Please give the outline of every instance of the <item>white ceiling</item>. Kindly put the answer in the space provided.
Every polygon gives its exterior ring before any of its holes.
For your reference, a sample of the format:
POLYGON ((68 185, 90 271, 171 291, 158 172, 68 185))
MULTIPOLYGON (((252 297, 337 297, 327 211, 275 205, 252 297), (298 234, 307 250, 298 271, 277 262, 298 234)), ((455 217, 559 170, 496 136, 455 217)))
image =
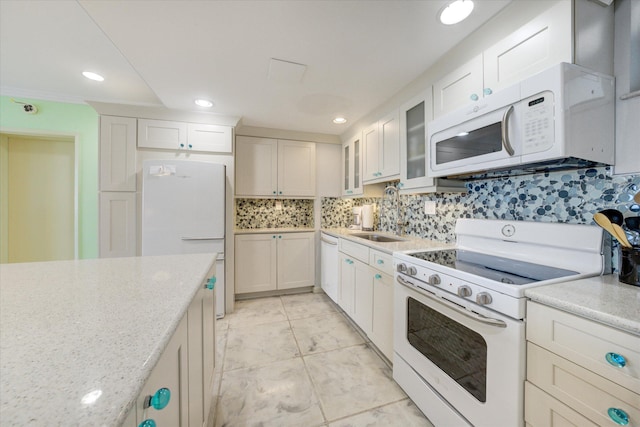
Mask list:
POLYGON ((156 106, 189 111, 204 111, 194 105, 194 98, 204 97, 214 101, 211 113, 241 118, 243 125, 340 135, 346 127, 331 123, 333 116, 343 115, 353 123, 389 98, 427 69, 447 51, 505 6, 511 0, 478 0, 472 17, 460 25, 446 27, 436 22, 436 15, 448 0, 405 1, 329 0, 258 1, 80 0, 0 0, 0 91, 5 95, 76 102, 89 101, 156 106), (283 71, 269 79, 271 58, 302 64, 307 67, 274 67, 283 71), (106 76, 101 84, 81 77, 82 70, 91 70, 106 76), (301 81, 293 78, 303 70, 301 81))

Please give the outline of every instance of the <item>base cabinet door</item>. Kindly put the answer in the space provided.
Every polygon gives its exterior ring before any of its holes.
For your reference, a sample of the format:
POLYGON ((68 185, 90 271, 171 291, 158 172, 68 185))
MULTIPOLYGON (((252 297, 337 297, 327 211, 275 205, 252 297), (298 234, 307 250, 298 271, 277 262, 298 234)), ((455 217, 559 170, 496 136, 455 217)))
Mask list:
POLYGON ((338 299, 339 306, 351 317, 353 317, 354 310, 355 290, 355 263, 358 261, 343 253, 339 253, 339 269, 340 277, 338 299))
POLYGON ((373 270, 373 300, 372 304, 373 308, 371 339, 376 346, 389 360, 393 360, 393 276, 373 270))
POLYGON ((255 234, 253 235, 239 235, 235 237, 235 281, 236 293, 249 293, 275 290, 277 286, 277 247, 277 236, 272 234, 255 234))
POLYGON ((99 254, 101 258, 135 256, 136 254, 136 240, 137 236, 136 217, 136 192, 100 192, 99 197, 99 254))
POLYGON ((158 426, 187 427, 189 411, 188 398, 188 349, 187 320, 186 315, 182 320, 150 375, 136 403, 136 412, 139 423, 152 418, 158 426), (156 409, 152 406, 146 409, 144 403, 148 396, 153 396, 164 387, 170 391, 169 403, 162 409, 156 409))
POLYGON ((369 336, 371 335, 373 314, 373 283, 371 269, 367 264, 357 261, 355 264, 355 294, 353 319, 360 328, 369 336))
POLYGON ((287 289, 296 288, 314 285, 315 273, 315 233, 285 233, 277 236, 277 289, 287 289))

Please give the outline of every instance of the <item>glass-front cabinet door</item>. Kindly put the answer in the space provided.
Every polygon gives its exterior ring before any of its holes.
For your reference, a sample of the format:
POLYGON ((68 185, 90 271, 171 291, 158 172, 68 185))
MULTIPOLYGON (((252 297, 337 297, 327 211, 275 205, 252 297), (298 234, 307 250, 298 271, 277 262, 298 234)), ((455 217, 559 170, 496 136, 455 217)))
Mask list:
POLYGON ((432 89, 430 86, 427 90, 400 106, 400 158, 401 172, 399 188, 405 190, 424 187, 430 187, 434 185, 434 180, 426 176, 428 148, 426 144, 427 134, 427 124, 433 117, 433 102, 432 89))
POLYGON ((361 137, 360 133, 343 143, 342 148, 342 168, 343 172, 342 187, 342 195, 347 196, 360 195, 363 193, 362 174, 362 159, 361 152, 362 148, 361 137))

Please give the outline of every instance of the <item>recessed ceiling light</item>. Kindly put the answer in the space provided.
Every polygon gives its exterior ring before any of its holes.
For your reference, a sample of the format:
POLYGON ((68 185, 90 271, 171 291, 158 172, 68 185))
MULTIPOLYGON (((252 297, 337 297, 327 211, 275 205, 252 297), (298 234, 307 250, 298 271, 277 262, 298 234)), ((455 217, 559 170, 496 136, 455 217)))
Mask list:
POLYGON ((474 4, 472 0, 455 0, 442 9, 439 15, 440 22, 446 25, 452 25, 460 22, 468 17, 471 13, 474 7, 474 4))
POLYGON ((347 122, 347 119, 343 117, 337 117, 333 119, 333 123, 338 124, 343 124, 347 122))
POLYGON ((88 79, 101 82, 104 81, 104 77, 96 73, 88 71, 83 71, 82 73, 84 77, 88 78, 88 79))
POLYGON ((205 99, 196 99, 195 102, 195 104, 201 107, 204 107, 208 108, 213 106, 213 102, 210 101, 205 99))

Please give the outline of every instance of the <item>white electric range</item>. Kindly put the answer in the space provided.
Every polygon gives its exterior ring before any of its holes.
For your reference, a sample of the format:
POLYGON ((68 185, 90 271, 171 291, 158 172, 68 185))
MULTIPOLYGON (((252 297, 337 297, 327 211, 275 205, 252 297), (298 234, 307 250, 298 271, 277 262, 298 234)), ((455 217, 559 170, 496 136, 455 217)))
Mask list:
POLYGON ((603 230, 595 226, 555 223, 493 220, 459 219, 456 224, 456 248, 441 250, 395 252, 394 337, 394 378, 436 426, 522 426, 524 422, 525 336, 526 306, 525 289, 602 274, 608 258, 603 230))

